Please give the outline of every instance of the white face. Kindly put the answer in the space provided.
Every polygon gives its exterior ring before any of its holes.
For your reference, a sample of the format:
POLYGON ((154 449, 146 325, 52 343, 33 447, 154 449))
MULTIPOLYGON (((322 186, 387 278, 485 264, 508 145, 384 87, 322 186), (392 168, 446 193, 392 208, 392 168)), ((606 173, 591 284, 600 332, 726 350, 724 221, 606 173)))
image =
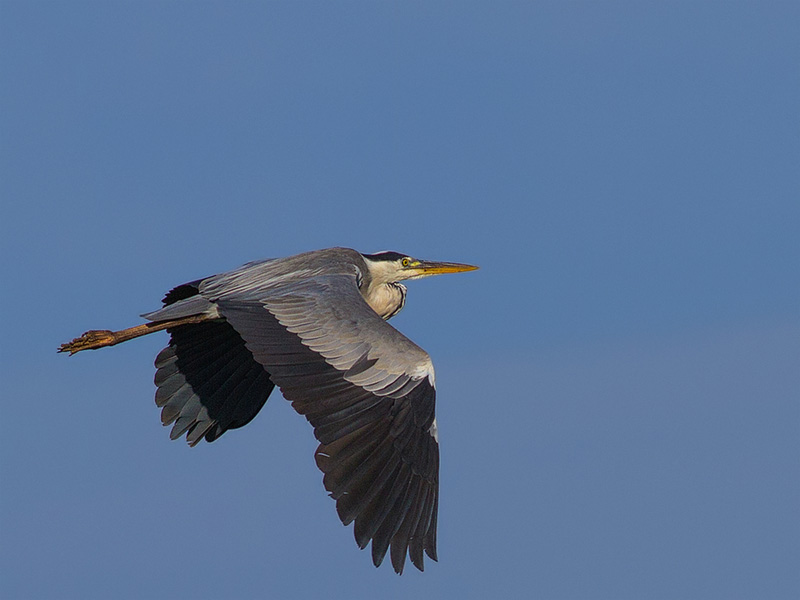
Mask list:
POLYGON ((382 284, 400 281, 417 277, 422 276, 421 271, 415 268, 421 262, 411 257, 406 256, 393 260, 378 260, 366 259, 369 266, 370 272, 374 284, 382 284))

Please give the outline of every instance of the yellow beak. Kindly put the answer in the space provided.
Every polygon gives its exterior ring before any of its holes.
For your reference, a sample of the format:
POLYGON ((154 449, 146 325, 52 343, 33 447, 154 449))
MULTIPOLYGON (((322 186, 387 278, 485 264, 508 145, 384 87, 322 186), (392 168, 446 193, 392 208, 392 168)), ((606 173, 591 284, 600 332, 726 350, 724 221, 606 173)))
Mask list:
POLYGON ((420 263, 410 266, 410 270, 417 271, 415 277, 421 277, 433 275, 452 273, 463 272, 476 270, 480 267, 466 264, 447 262, 420 261, 420 263))

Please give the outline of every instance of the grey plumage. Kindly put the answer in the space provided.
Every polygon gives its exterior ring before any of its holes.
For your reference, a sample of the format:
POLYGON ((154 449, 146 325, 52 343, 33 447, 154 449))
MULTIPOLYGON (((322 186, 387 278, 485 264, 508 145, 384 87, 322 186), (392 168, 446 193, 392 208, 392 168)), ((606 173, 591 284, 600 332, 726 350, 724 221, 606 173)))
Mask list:
MULTIPOLYGON (((336 501, 337 514, 345 525, 353 523, 357 545, 363 549, 371 540, 373 562, 378 567, 388 551, 395 571, 402 573, 407 554, 418 569, 423 570, 423 552, 436 561, 439 449, 436 431, 434 370, 429 355, 386 322, 403 307, 407 290, 397 281, 435 274, 475 269, 467 264, 422 262, 396 253, 365 255, 346 248, 332 248, 285 258, 250 263, 238 269, 176 287, 164 297, 165 307, 142 316, 171 334, 170 343, 156 358, 156 404, 162 408, 162 423, 172 426, 171 439, 185 435, 190 444, 215 440, 227 430, 245 425, 260 410, 275 386, 312 425, 320 445, 314 455, 326 489, 336 501)), ((117 342, 81 346, 81 339, 61 347, 72 352, 117 342)))

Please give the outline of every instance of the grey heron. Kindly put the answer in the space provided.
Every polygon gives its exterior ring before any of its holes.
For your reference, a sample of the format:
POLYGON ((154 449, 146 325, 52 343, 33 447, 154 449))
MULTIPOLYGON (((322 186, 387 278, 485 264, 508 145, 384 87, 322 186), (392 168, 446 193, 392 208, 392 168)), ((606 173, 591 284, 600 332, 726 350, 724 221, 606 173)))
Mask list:
POLYGON ((173 425, 170 436, 173 440, 184 435, 191 446, 203 439, 211 443, 228 430, 244 426, 259 412, 275 386, 312 425, 319 445, 315 453, 316 464, 324 474, 323 485, 336 502, 337 513, 344 526, 354 522, 355 541, 362 550, 371 542, 372 562, 379 567, 389 549, 394 571, 402 573, 407 555, 420 572, 424 569, 423 552, 436 561, 439 453, 435 405, 434 368, 428 354, 386 322, 405 306, 406 288, 400 281, 477 269, 467 264, 424 261, 391 251, 365 255, 348 248, 330 248, 279 259, 251 262, 237 269, 174 287, 164 296, 162 309, 141 315, 150 322, 121 331, 93 330, 59 347, 59 352, 75 352, 109 346, 166 328, 171 342, 156 356, 155 396, 163 425, 173 425))

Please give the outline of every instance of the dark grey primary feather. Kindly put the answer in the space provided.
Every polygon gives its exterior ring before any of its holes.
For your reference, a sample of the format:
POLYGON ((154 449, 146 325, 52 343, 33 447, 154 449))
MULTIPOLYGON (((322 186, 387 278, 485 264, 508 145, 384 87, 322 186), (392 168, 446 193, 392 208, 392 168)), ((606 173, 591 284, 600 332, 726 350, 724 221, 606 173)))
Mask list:
POLYGON ((337 511, 344 525, 353 522, 357 544, 363 548, 371 541, 373 562, 379 566, 389 549, 394 570, 402 572, 407 554, 416 567, 423 570, 423 553, 436 560, 439 448, 435 435, 433 367, 427 354, 377 315, 366 303, 357 286, 370 276, 362 256, 353 250, 333 249, 248 265, 239 269, 174 289, 165 299, 171 303, 146 317, 155 320, 205 313, 219 318, 211 321, 171 329, 171 344, 157 357, 157 403, 163 407, 162 418, 193 443, 204 437, 210 442, 227 429, 244 425, 261 407, 275 384, 298 412, 308 418, 320 443, 315 456, 318 467, 324 472, 323 484, 337 502, 337 511))

